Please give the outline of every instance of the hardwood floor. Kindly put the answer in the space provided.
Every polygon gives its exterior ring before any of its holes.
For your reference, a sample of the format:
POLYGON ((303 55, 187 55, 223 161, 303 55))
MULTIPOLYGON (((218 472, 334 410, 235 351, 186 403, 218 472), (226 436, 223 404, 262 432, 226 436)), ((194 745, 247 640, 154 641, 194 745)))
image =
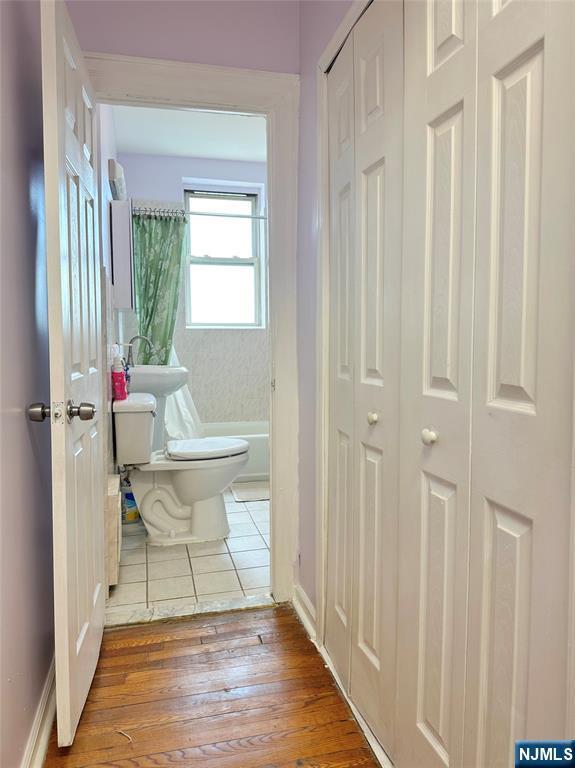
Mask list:
POLYGON ((374 768, 378 765, 327 669, 290 606, 277 607, 197 617, 110 630, 105 633, 100 661, 73 746, 59 751, 53 731, 45 767, 112 766, 116 768, 146 768, 177 765, 196 768, 374 768))

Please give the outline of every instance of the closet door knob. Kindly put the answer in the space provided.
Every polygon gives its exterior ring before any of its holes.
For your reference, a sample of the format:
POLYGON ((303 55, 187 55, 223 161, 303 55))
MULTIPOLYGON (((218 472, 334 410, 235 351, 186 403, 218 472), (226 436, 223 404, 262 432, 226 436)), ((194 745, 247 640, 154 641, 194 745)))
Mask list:
POLYGON ((368 412, 367 417, 367 421, 370 426, 377 424, 379 419, 379 415, 377 412, 373 411, 374 412, 368 412))
POLYGON ((427 428, 424 428, 421 433, 421 440, 424 445, 428 446, 432 445, 438 441, 439 436, 435 430, 427 428))

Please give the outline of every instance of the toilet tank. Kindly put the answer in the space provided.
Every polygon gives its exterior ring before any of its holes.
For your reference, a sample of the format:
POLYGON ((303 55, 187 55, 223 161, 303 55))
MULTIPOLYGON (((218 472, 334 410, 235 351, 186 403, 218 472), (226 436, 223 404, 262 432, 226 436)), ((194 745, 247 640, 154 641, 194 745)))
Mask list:
POLYGON ((149 463, 151 459, 153 439, 154 423, 156 408, 156 400, 153 395, 145 393, 133 393, 123 400, 114 400, 113 406, 117 463, 125 465, 149 463))

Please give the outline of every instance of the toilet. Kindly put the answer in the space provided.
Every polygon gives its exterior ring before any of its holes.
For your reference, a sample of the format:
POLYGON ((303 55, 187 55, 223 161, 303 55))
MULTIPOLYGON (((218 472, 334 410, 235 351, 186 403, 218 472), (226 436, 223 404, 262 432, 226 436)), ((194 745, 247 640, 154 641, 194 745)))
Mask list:
POLYGON ((225 538, 230 532, 222 493, 238 475, 248 460, 249 443, 239 438, 214 437, 179 440, 168 440, 164 449, 152 451, 156 402, 154 395, 143 393, 132 393, 124 400, 118 400, 113 402, 117 462, 128 469, 131 485, 140 514, 148 533, 148 542, 160 546, 198 542, 225 538))

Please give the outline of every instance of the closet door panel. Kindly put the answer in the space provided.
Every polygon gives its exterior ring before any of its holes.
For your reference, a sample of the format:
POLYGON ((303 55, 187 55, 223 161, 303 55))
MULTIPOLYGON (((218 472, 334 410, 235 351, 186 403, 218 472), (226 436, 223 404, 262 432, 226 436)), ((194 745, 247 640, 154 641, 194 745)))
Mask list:
POLYGON ((475 3, 426 2, 406 3, 406 69, 403 311, 402 318, 400 570, 398 642, 398 746, 395 764, 409 768, 461 765, 463 748, 463 713, 466 645, 470 471, 470 423, 475 185, 475 3))
POLYGON ((353 40, 350 36, 335 62, 328 78, 330 180, 330 381, 329 428, 327 578, 325 645, 345 686, 349 687, 350 671, 350 648, 352 617, 352 568, 353 548, 354 460, 353 456, 355 435, 353 402, 355 371, 355 279, 354 232, 355 210, 353 40))
POLYGON ((355 491, 355 543, 353 585, 353 619, 351 673, 351 697, 389 754, 393 754, 394 738, 396 648, 398 467, 399 419, 399 361, 401 286, 401 250, 403 67, 403 3, 391 1, 372 4, 354 28, 356 229, 355 240, 357 279, 355 289, 357 316, 354 351, 356 356, 354 474, 359 479, 355 491))
POLYGON ((525 738, 566 738, 567 614, 569 577, 570 479, 572 422, 573 270, 573 116, 572 3, 510 2, 479 5, 478 60, 478 137, 477 252, 473 424, 469 676, 466 717, 466 763, 505 767, 511 763, 514 740, 525 738))

